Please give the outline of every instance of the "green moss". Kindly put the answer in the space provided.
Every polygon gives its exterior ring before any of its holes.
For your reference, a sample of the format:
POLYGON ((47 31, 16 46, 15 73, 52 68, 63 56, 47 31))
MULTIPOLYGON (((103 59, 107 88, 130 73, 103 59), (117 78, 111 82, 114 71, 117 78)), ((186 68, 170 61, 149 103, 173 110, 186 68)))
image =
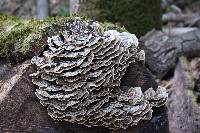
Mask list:
POLYGON ((58 18, 59 17, 52 18, 48 18, 44 20, 38 20, 34 19, 28 20, 22 20, 16 17, 3 14, 0 14, 0 58, 6 58, 10 57, 13 52, 18 52, 24 54, 25 54, 32 50, 30 49, 32 43, 39 45, 44 36, 48 35, 51 32, 55 34, 57 33, 56 30, 59 31, 63 29, 64 29, 65 23, 69 20, 74 18, 75 17, 70 18, 68 17, 66 18, 62 17, 58 18))
POLYGON ((138 36, 144 35, 147 32, 153 29, 153 28, 157 29, 161 29, 162 24, 161 19, 162 12, 161 7, 161 0, 83 0, 82 4, 81 2, 80 13, 81 13, 90 17, 101 21, 106 21, 114 23, 119 23, 124 26, 128 31, 137 35, 138 36))
MULTIPOLYGON (((66 30, 66 23, 70 21, 73 21, 76 16, 66 17, 53 17, 42 20, 30 19, 32 20, 22 20, 16 17, 3 14, 0 14, 0 58, 11 58, 13 53, 18 53, 24 55, 28 54, 31 52, 40 52, 40 51, 43 47, 45 43, 44 41, 46 36, 51 36, 56 35, 65 30, 66 30)), ((110 29, 116 29, 120 31, 125 31, 124 27, 120 27, 110 23, 103 23, 99 24, 102 26, 102 31, 110 29)), ((87 20, 87 18, 82 16, 80 16, 82 20, 87 20)))

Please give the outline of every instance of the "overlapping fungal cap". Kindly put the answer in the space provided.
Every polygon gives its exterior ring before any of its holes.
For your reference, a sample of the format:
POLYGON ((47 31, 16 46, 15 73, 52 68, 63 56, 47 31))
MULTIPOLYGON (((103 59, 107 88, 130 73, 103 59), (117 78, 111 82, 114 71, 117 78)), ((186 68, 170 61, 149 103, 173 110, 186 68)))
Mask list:
POLYGON ((109 30, 102 33, 99 30, 101 25, 97 22, 87 21, 83 21, 78 17, 74 21, 67 23, 66 31, 64 31, 59 35, 48 38, 48 47, 41 56, 37 56, 32 59, 32 63, 37 66, 37 72, 32 74, 32 82, 40 87, 36 90, 36 94, 42 105, 47 107, 48 113, 54 120, 62 120, 74 123, 83 124, 87 126, 104 126, 112 129, 125 128, 132 125, 136 125, 142 120, 149 120, 152 116, 152 107, 157 106, 161 106, 166 102, 167 94, 164 88, 159 87, 156 91, 151 88, 144 92, 143 93, 140 87, 120 87, 120 81, 130 63, 140 60, 145 60, 145 55, 143 50, 139 51, 138 46, 138 39, 134 36, 136 35, 125 32, 120 33, 115 30, 109 30))

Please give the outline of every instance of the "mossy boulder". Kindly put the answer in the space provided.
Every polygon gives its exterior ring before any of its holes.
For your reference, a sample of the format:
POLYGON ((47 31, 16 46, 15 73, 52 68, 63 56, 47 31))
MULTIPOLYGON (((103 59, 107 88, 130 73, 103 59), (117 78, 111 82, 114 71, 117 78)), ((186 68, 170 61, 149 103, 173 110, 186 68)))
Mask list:
POLYGON ((80 7, 79 12, 82 14, 92 18, 95 19, 102 21, 108 21, 114 23, 119 23, 124 26, 128 31, 137 35, 138 37, 143 35, 147 32, 154 28, 157 29, 161 29, 162 24, 161 17, 162 13, 161 4, 161 0, 109 0, 82 0, 80 3, 80 7))
MULTIPOLYGON (((31 19, 29 20, 23 20, 18 18, 14 16, 10 16, 5 14, 0 14, 0 59, 9 60, 7 61, 14 62, 19 62, 28 58, 30 58, 37 54, 41 54, 40 53, 44 48, 46 44, 47 37, 50 36, 56 35, 65 30, 66 30, 66 23, 74 19, 77 16, 67 17, 50 17, 46 19, 42 20, 31 19)), ((116 29, 119 31, 125 31, 125 29, 116 25, 114 25, 110 23, 101 23, 102 29, 103 30, 112 29, 116 29)), ((80 17, 85 20, 88 18, 84 17, 80 17)))

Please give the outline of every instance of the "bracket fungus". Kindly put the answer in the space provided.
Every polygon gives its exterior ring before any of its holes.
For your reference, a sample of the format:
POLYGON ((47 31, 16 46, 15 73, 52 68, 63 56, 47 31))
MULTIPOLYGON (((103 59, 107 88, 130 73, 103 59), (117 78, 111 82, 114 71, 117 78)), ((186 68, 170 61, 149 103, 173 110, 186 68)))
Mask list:
POLYGON ((139 46, 138 40, 135 35, 127 32, 123 32, 121 33, 115 30, 108 30, 100 33, 101 26, 98 22, 82 20, 76 17, 73 21, 66 23, 66 31, 63 31, 60 35, 54 36, 48 38, 48 46, 41 55, 32 58, 32 63, 37 66, 37 72, 32 74, 31 73, 33 83, 40 87, 34 92, 40 100, 41 104, 47 108, 48 113, 53 119, 67 121, 73 123, 83 124, 89 127, 94 126, 103 126, 111 129, 126 128, 129 126, 136 125, 142 120, 147 120, 151 119, 153 110, 152 107, 158 107, 164 105, 168 96, 165 89, 159 86, 156 90, 150 88, 143 93, 141 87, 129 87, 121 88, 120 83, 121 79, 130 63, 136 61, 145 60, 145 54, 143 50, 139 50, 139 46))

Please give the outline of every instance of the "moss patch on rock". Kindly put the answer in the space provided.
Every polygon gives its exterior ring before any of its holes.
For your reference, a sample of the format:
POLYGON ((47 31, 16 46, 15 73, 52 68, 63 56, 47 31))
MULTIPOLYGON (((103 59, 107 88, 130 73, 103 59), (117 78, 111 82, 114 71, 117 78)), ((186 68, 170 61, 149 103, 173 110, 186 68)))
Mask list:
MULTIPOLYGON (((16 60, 22 60, 26 58, 32 57, 33 55, 38 54, 42 51, 46 44, 47 37, 55 35, 66 30, 66 23, 74 19, 77 16, 67 17, 53 17, 42 20, 31 19, 29 20, 23 20, 18 18, 14 16, 10 16, 5 14, 0 14, 0 58, 11 60, 13 59, 16 60)), ((116 29, 119 31, 126 31, 125 28, 117 26, 113 24, 109 23, 100 23, 101 28, 102 32, 105 30, 112 29, 116 29)), ((81 16, 81 19, 85 20, 88 18, 81 16)))

